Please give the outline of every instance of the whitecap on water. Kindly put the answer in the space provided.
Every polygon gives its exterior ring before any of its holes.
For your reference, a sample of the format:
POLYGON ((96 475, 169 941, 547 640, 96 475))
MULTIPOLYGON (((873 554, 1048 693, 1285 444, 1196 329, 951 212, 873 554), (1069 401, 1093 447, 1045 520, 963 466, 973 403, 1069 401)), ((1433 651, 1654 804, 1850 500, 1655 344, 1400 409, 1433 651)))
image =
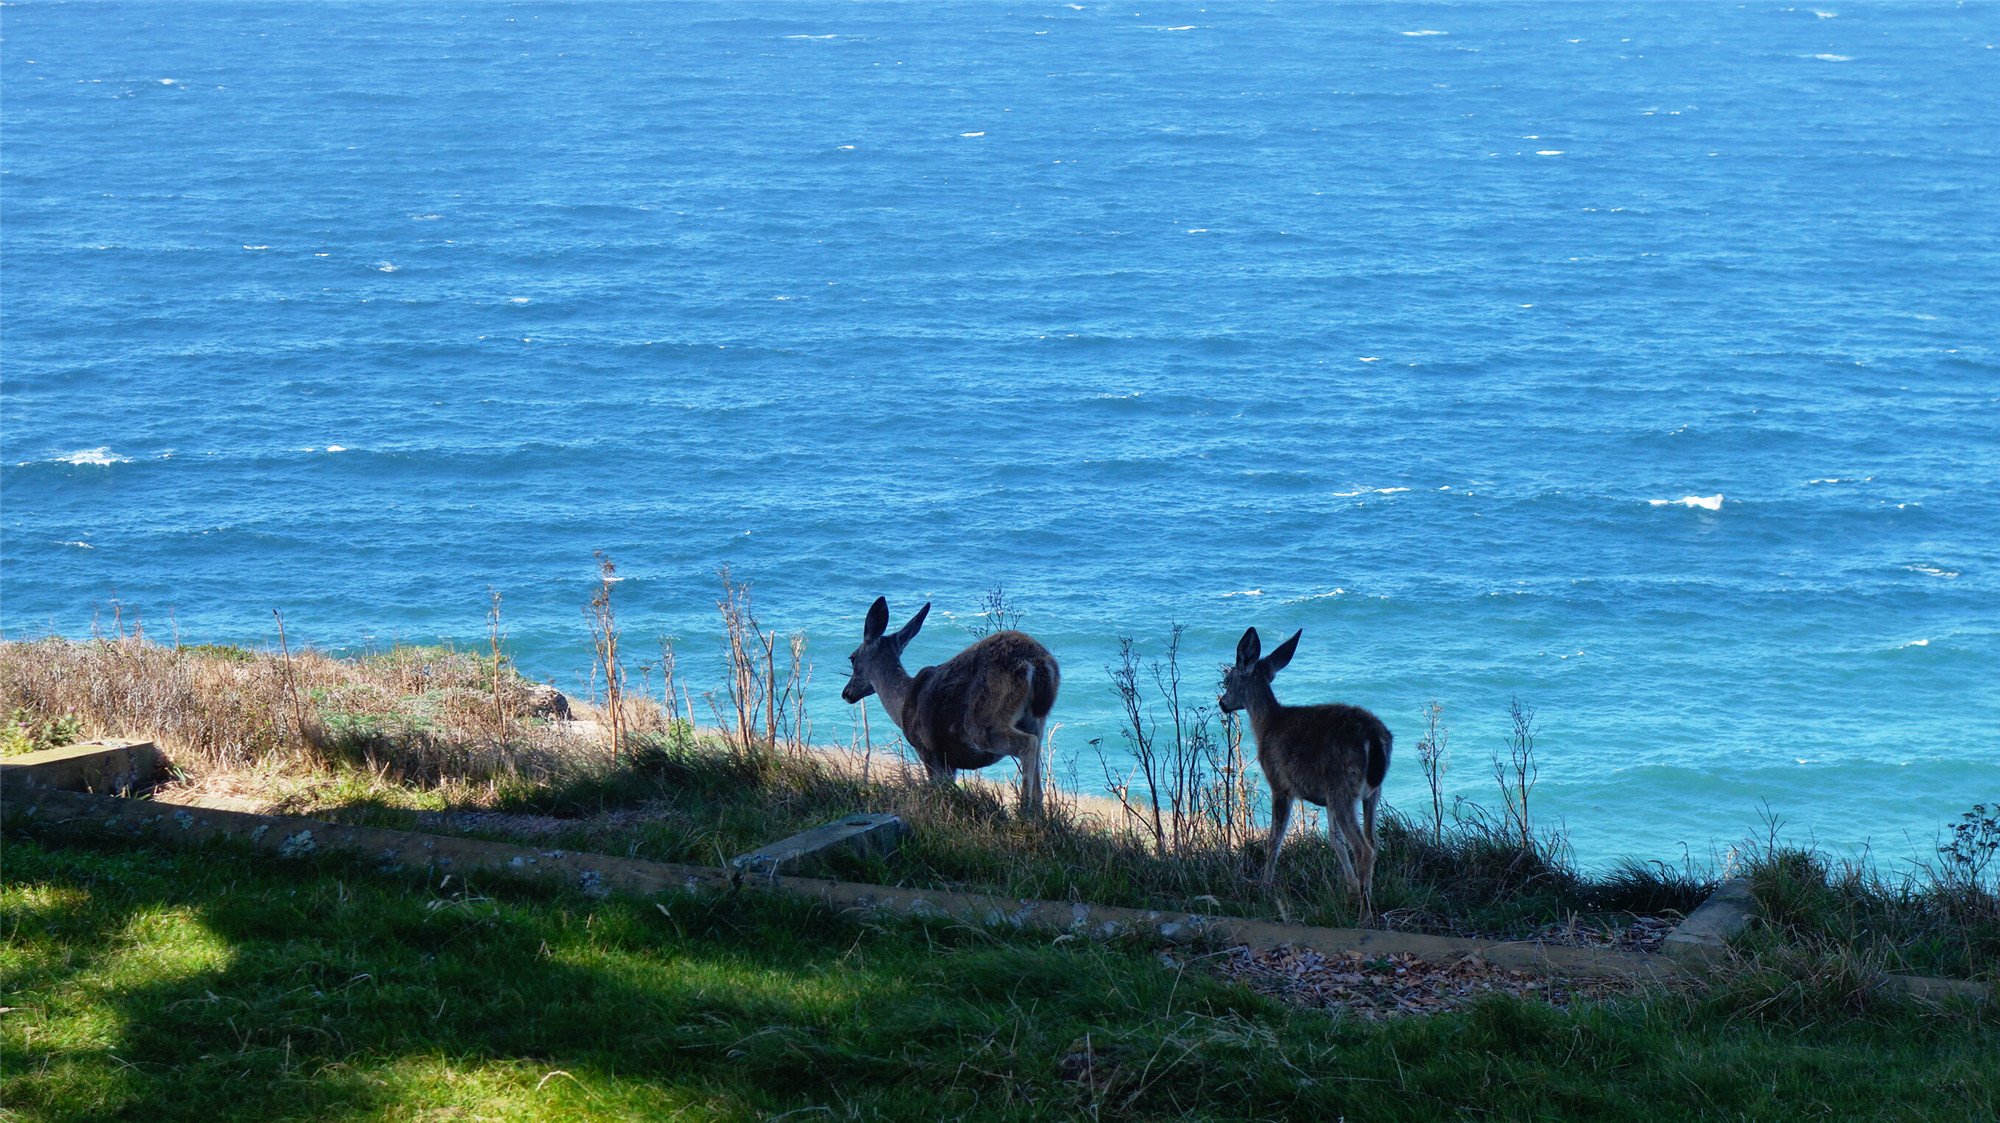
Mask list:
POLYGON ((1853 61, 1852 56, 1848 56, 1820 53, 1811 57, 1819 60, 1837 62, 1853 61))
POLYGON ((81 450, 55 459, 59 462, 78 465, 106 466, 114 464, 130 462, 130 458, 116 455, 107 446, 93 449, 81 450))
POLYGON ((1407 36, 1427 36, 1444 35, 1448 33, 1440 30, 1418 30, 1414 31, 1405 31, 1400 34, 1407 36))
POLYGON ((1907 565, 1905 568, 1914 572, 1942 578, 1957 578, 1961 572, 1936 566, 1920 563, 1907 565))
POLYGON ((1221 594, 1224 598, 1238 596, 1259 596, 1263 594, 1261 589, 1252 589, 1233 592, 1228 592, 1221 594))
POLYGON ((400 267, 386 261, 376 263, 375 269, 387 273, 392 273, 398 271, 400 267))
POLYGON ((1656 499, 1647 501, 1653 506, 1682 505, 1710 510, 1719 510, 1724 497, 1720 494, 1707 497, 1689 496, 1676 500, 1656 499))

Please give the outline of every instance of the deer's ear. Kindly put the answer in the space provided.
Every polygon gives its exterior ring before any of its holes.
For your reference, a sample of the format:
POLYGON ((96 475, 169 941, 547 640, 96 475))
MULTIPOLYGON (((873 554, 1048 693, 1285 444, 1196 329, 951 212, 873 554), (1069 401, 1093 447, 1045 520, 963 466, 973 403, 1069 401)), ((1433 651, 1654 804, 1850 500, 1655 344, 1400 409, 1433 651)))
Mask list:
POLYGON ((899 645, 906 645, 919 631, 931 607, 928 601, 899 631, 896 636, 896 641, 899 645))
POLYGON ((1236 652, 1236 665, 1246 667, 1256 662, 1261 651, 1261 641, 1255 627, 1249 627, 1239 641, 1236 652))
POLYGON ((1274 674, 1284 668, 1293 658, 1302 634, 1302 628, 1260 662, 1267 674, 1274 674))
POLYGON ((880 637, 886 628, 889 615, 886 597, 878 597, 868 611, 864 621, 863 642, 872 642, 880 637))

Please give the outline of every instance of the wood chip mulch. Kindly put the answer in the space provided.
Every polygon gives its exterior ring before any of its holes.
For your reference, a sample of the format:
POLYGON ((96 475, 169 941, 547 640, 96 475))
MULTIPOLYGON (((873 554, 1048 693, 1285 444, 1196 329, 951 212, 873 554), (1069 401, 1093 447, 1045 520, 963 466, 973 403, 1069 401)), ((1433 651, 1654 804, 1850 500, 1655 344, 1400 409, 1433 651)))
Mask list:
POLYGON ((1503 940, 1574 947, 1614 949, 1651 954, 1659 951, 1666 936, 1682 921, 1678 914, 1664 917, 1626 915, 1621 923, 1608 917, 1573 918, 1567 922, 1548 923, 1530 930, 1490 930, 1465 924, 1452 918, 1413 910, 1392 910, 1381 915, 1373 926, 1383 930, 1456 937, 1503 940))
POLYGON ((1408 954, 1324 954, 1287 945, 1261 951, 1242 946, 1189 963, 1201 963, 1224 977, 1241 981, 1257 992, 1300 1006, 1345 1010, 1367 1020, 1431 1014, 1464 1008, 1480 997, 1500 993, 1560 1006, 1633 994, 1641 985, 1630 978, 1545 978, 1492 965, 1472 956, 1449 963, 1431 963, 1408 954))

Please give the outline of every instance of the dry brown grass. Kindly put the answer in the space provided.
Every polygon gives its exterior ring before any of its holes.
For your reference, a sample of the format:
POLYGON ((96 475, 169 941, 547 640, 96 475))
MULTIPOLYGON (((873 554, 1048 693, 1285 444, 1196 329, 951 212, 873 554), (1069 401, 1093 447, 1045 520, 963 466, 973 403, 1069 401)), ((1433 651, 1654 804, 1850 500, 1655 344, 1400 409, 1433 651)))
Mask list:
MULTIPOLYGON (((355 764, 394 782, 430 787, 449 781, 485 782, 501 776, 556 783, 603 766, 607 752, 594 709, 572 702, 583 721, 553 721, 538 710, 537 685, 477 654, 443 647, 403 647, 347 660, 309 649, 277 653, 218 646, 168 647, 137 637, 78 641, 54 637, 0 643, 0 709, 36 715, 72 715, 86 735, 153 739, 184 773, 239 773, 355 764)), ((625 727, 637 733, 659 733, 666 727, 656 704, 628 697, 623 703, 625 727)))

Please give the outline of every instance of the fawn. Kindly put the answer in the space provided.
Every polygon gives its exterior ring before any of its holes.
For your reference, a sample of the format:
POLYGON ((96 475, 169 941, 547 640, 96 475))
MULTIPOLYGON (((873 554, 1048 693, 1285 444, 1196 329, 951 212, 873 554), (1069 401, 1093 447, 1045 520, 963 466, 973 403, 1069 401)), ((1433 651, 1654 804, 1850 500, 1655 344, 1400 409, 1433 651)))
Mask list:
POLYGON ((1060 676, 1055 658, 1038 642, 1020 631, 1006 630, 987 635, 939 666, 923 667, 913 677, 902 668, 901 653, 920 628, 931 606, 927 603, 897 633, 885 634, 890 612, 885 598, 877 598, 865 616, 862 644, 850 656, 852 671, 841 697, 853 704, 875 693, 935 783, 952 783, 958 769, 981 769, 1007 756, 1019 759, 1021 770, 1020 809, 1038 815, 1042 805, 1042 754, 1044 725, 1056 698, 1060 676))
POLYGON ((1239 640, 1235 663, 1226 671, 1220 707, 1229 712, 1247 710, 1258 759, 1272 793, 1272 819, 1262 881, 1271 884, 1296 797, 1324 807, 1335 849, 1349 883, 1358 891, 1364 921, 1373 915, 1372 876, 1378 848, 1375 826, 1376 810, 1391 754, 1393 736, 1383 723, 1365 708, 1342 704, 1289 706, 1278 703, 1271 686, 1274 675, 1292 661, 1302 630, 1260 660, 1261 642, 1254 626, 1239 640), (1364 823, 1356 825, 1355 803, 1359 802, 1364 823))

